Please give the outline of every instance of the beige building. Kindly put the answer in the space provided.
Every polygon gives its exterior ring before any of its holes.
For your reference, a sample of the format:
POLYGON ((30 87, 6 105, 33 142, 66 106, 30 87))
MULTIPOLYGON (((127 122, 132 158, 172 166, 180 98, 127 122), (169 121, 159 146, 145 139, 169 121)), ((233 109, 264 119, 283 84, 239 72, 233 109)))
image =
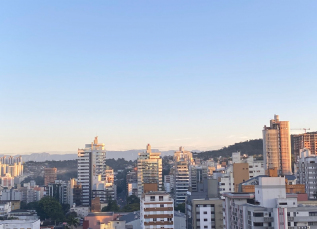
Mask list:
POLYGON ((57 180, 57 168, 45 168, 44 171, 44 185, 47 186, 48 184, 52 184, 56 182, 54 181, 57 180))
POLYGON ((140 228, 145 229, 163 228, 170 229, 174 228, 174 202, 168 193, 160 191, 161 192, 150 192, 142 195, 140 207, 140 228))
POLYGON ((289 121, 280 121, 278 115, 274 115, 274 119, 270 120, 270 127, 264 126, 263 133, 263 150, 264 166, 266 170, 271 169, 277 168, 279 175, 288 175, 292 174, 291 165, 291 154, 290 131, 290 126, 289 121))
POLYGON ((212 199, 212 198, 207 200, 205 199, 193 199, 192 201, 191 208, 191 212, 187 213, 191 215, 191 225, 190 225, 192 229, 215 228, 223 228, 223 217, 222 204, 223 200, 216 198, 212 199))
POLYGON ((312 155, 316 155, 317 153, 317 132, 308 132, 310 133, 305 133, 296 135, 292 135, 292 144, 294 152, 295 160, 297 161, 300 156, 300 151, 305 148, 306 149, 310 150, 310 151, 312 155))
POLYGON ((141 198, 143 193, 146 191, 158 191, 162 190, 162 162, 161 153, 159 152, 153 152, 152 153, 150 144, 148 144, 147 147, 146 152, 140 153, 137 162, 138 170, 137 174, 138 178, 138 197, 141 198))

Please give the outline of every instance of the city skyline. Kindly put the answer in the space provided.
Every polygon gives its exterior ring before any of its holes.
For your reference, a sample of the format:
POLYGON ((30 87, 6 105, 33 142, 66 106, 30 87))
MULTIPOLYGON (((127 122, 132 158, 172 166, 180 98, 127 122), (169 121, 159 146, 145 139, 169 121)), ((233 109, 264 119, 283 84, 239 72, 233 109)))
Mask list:
MULTIPOLYGON (((143 149, 147 143, 160 150, 177 150, 179 146, 184 146, 186 150, 211 150, 250 139, 262 138, 262 128, 275 113, 290 123, 291 128, 310 128, 312 132, 317 130, 316 112, 317 108, 312 105, 317 93, 314 86, 317 82, 315 63, 317 49, 315 42, 317 35, 314 22, 317 3, 313 1, 302 2, 292 1, 287 3, 270 1, 249 3, 236 1, 191 3, 178 1, 141 2, 89 2, 79 1, 75 4, 59 1, 53 3, 39 1, 27 2, 0 2, 0 107, 0 134, 1 154, 22 154, 46 152, 74 152, 93 137, 98 135, 107 150, 143 149)), ((297 134, 304 131, 295 131, 290 134, 297 134)))

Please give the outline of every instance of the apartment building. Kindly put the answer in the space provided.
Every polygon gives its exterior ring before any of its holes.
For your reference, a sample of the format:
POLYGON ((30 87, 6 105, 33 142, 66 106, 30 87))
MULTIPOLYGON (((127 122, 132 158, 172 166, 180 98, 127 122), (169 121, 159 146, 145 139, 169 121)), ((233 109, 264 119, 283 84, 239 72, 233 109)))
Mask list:
POLYGON ((159 152, 153 152, 152 153, 150 144, 148 144, 146 150, 146 152, 139 153, 137 164, 138 170, 137 174, 138 178, 138 197, 141 198, 143 193, 147 192, 148 191, 161 191, 162 189, 162 162, 161 153, 159 152))
POLYGON ((138 196, 138 183, 137 170, 136 168, 133 170, 128 172, 126 176, 126 183, 127 195, 129 196, 133 195, 138 196))
POLYGON ((189 169, 190 175, 190 186, 189 190, 192 191, 198 191, 198 188, 199 184, 203 183, 203 180, 208 177, 208 167, 204 165, 190 165, 189 169))
POLYGON ((91 204, 91 197, 92 197, 91 193, 93 184, 93 179, 100 174, 103 180, 105 178, 106 162, 106 151, 104 148, 104 144, 98 142, 98 137, 95 137, 94 141, 90 144, 85 144, 85 149, 78 149, 78 182, 82 187, 82 205, 86 206, 91 204))
POLYGON ((100 176, 94 178, 92 189, 92 198, 100 197, 100 203, 108 203, 110 199, 112 200, 116 200, 117 196, 116 186, 113 182, 113 180, 105 179, 107 180, 101 180, 101 175, 98 175, 100 176), (110 182, 112 183, 107 183, 110 182))
POLYGON ((149 192, 142 195, 140 207, 140 228, 143 229, 163 228, 170 229, 174 228, 174 201, 168 193, 160 191, 155 192, 149 192))
POLYGON ((225 228, 230 229, 268 228, 290 228, 294 229, 305 228, 317 228, 317 218, 313 217, 317 209, 316 203, 312 203, 302 202, 297 200, 297 194, 286 194, 285 177, 259 177, 259 184, 255 186, 255 193, 224 193, 225 200, 224 203, 224 224, 225 228))
POLYGON ((193 192, 189 191, 187 193, 185 205, 186 223, 186 229, 219 228, 223 228, 222 201, 219 197, 218 186, 218 181, 214 179, 209 178, 205 178, 202 183, 199 183, 198 187, 198 191, 193 192))
POLYGON ((1 186, 4 187, 11 189, 13 186, 14 188, 14 177, 10 177, 12 176, 8 173, 6 175, 1 177, 1 186))
POLYGON ((188 151, 185 151, 183 147, 180 147, 179 150, 174 153, 173 161, 174 163, 174 197, 176 207, 177 205, 185 202, 186 194, 189 188, 190 184, 190 178, 189 169, 190 165, 192 165, 194 161, 192 155, 192 153, 188 151))
POLYGON ((317 132, 310 132, 301 134, 293 135, 292 136, 292 143, 295 160, 297 161, 300 156, 300 154, 301 150, 305 148, 306 149, 310 150, 310 151, 312 155, 316 155, 317 153, 317 132))
POLYGON ((68 183, 64 181, 60 180, 55 180, 55 182, 53 183, 49 183, 48 186, 48 190, 47 192, 48 196, 54 197, 56 199, 62 204, 67 204, 69 200, 68 193, 69 195, 68 188, 68 183))
POLYGON ((274 119, 270 120, 270 127, 264 126, 263 132, 263 150, 264 166, 266 170, 270 169, 277 168, 279 175, 288 175, 292 174, 291 165, 291 151, 290 132, 290 128, 289 121, 280 121, 278 115, 274 115, 274 119))
POLYGON ((174 175, 172 174, 168 174, 170 175, 165 175, 164 178, 164 187, 165 191, 169 193, 174 192, 174 175))
POLYGON ((195 229, 203 229, 222 228, 223 226, 223 221, 222 200, 218 198, 213 198, 215 199, 210 198, 212 199, 193 199, 191 205, 191 215, 192 221, 191 219, 192 225, 188 229, 190 228, 195 229))
POLYGON ((49 185, 47 184, 54 184, 57 179, 57 168, 45 168, 44 171, 44 185, 47 186, 49 185))
POLYGON ((300 153, 300 155, 299 159, 296 164, 297 169, 297 179, 299 184, 301 184, 305 185, 305 189, 309 199, 317 199, 317 155, 315 154, 311 154, 310 150, 308 149, 302 149, 300 153))

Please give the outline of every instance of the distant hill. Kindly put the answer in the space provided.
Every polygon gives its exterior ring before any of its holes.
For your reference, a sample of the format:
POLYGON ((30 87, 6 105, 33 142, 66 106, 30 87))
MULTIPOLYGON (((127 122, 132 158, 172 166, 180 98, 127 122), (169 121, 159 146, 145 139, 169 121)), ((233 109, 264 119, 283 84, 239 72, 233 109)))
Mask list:
POLYGON ((244 142, 236 143, 227 147, 224 147, 218 150, 207 151, 195 154, 194 155, 194 156, 205 160, 211 158, 215 158, 220 156, 225 157, 230 157, 232 156, 232 152, 235 152, 240 151, 242 155, 243 154, 252 155, 256 154, 256 155, 260 154, 261 156, 263 153, 263 140, 261 139, 257 139, 253 140, 249 140, 244 142))
MULTIPOLYGON (((39 162, 52 161, 77 160, 77 153, 75 152, 66 152, 52 153, 44 152, 42 153, 33 153, 29 154, 21 155, 24 162, 31 161, 39 162)), ((143 152, 146 150, 144 149, 140 149, 138 150, 116 151, 106 151, 106 158, 110 159, 112 158, 114 159, 123 158, 128 161, 131 160, 133 161, 137 159, 138 155, 138 153, 143 152)), ((168 156, 173 155, 175 151, 174 150, 171 150, 167 151, 161 151, 161 155, 164 156, 168 156)), ((152 149, 153 152, 157 152, 160 150, 154 149, 152 149)), ((4 156, 3 153, 0 157, 4 156)), ((7 155, 5 156, 9 156, 11 155, 7 155)), ((14 155, 17 156, 19 155, 14 155)))

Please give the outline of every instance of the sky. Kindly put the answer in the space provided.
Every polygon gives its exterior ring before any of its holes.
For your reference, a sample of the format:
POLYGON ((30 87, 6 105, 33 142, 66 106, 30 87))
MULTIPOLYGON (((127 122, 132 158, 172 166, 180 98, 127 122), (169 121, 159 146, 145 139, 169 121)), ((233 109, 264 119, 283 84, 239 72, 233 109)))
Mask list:
MULTIPOLYGON (((210 1, 163 0, 145 1, 61 1, 0 1, 0 154, 24 154, 34 152, 75 152, 98 136, 108 150, 144 149, 149 142, 154 149, 172 150, 182 146, 189 150, 204 150, 215 149, 241 141, 261 138, 263 126, 268 124, 275 114, 280 115, 280 120, 290 121, 291 128, 310 128, 312 132, 317 130, 317 92, 316 88, 317 82, 317 2, 292 0, 286 1, 248 1, 242 0, 210 1)), ((301 133, 300 129, 290 133, 301 133)))

